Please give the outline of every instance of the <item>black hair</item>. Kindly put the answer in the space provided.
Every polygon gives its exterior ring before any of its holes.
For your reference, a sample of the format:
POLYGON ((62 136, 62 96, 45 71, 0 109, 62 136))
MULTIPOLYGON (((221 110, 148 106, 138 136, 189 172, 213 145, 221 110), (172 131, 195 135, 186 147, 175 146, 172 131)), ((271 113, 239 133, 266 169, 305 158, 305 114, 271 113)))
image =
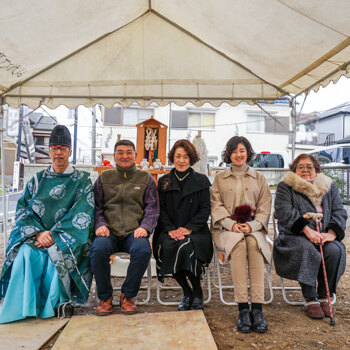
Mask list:
POLYGON ((231 164, 232 162, 230 158, 233 151, 235 151, 240 143, 244 145, 247 150, 247 163, 254 158, 255 154, 255 153, 249 141, 245 137, 241 136, 235 136, 228 140, 228 141, 223 152, 222 153, 222 160, 227 164, 231 164))
POLYGON ((135 153, 136 151, 136 149, 134 143, 132 141, 128 140, 124 139, 126 140, 121 140, 117 142, 116 143, 114 147, 114 152, 116 151, 117 147, 118 146, 122 146, 120 145, 127 146, 131 146, 133 149, 135 153))

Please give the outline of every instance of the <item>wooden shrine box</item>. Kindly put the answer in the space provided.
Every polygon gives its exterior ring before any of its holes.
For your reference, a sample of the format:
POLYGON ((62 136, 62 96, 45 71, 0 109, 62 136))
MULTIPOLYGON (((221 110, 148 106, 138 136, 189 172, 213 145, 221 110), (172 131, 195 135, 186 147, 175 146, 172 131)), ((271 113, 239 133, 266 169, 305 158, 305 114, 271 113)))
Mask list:
POLYGON ((166 147, 167 129, 168 127, 164 124, 151 117, 151 118, 144 121, 136 125, 137 129, 137 142, 136 149, 137 155, 136 160, 136 164, 140 164, 143 159, 146 158, 152 166, 155 159, 150 160, 146 155, 147 152, 145 146, 145 142, 146 130, 156 131, 158 138, 158 156, 155 158, 159 158, 162 164, 165 165, 166 161, 166 147))

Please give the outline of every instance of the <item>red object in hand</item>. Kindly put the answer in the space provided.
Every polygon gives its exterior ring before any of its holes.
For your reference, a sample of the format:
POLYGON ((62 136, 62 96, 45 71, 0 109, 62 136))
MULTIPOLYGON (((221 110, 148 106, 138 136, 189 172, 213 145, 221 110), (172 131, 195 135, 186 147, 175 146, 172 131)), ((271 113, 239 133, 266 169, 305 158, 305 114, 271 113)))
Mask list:
POLYGON ((253 216, 253 212, 252 208, 248 205, 242 205, 236 207, 234 213, 230 218, 234 220, 238 222, 236 223, 244 223, 248 222, 251 217, 253 216))

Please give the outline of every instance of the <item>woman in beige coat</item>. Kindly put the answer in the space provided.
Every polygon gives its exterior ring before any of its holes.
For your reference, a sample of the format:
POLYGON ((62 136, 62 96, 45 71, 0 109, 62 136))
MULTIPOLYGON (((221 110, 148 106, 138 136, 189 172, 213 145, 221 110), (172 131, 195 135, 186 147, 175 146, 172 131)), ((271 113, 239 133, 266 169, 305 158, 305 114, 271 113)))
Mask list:
POLYGON ((270 248, 266 238, 271 207, 271 193, 263 175, 247 165, 254 155, 250 142, 244 137, 235 136, 228 141, 222 155, 223 161, 228 164, 233 163, 229 169, 216 175, 212 188, 211 199, 212 238, 217 247, 225 252, 230 262, 235 294, 235 300, 238 304, 239 310, 239 317, 237 327, 239 331, 246 333, 253 331, 266 332, 268 327, 262 313, 262 303, 264 303, 264 263, 269 263, 271 256, 270 248), (243 207, 251 209, 251 215, 248 215, 247 222, 237 217, 237 211, 243 207), (248 301, 248 276, 249 280, 252 310, 250 312, 248 301))

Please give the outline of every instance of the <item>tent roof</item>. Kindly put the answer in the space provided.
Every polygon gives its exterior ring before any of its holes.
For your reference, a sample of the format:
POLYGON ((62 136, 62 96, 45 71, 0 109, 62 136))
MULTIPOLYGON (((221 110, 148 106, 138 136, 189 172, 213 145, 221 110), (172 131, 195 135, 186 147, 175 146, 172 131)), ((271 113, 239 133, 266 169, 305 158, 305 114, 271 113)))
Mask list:
POLYGON ((125 106, 137 101, 143 107, 154 101, 163 106, 172 101, 182 105, 189 101, 199 106, 208 101, 216 107, 225 102, 235 105, 242 101, 253 103, 259 100, 272 101, 277 98, 309 91, 338 80, 341 75, 349 75, 350 41, 350 2, 341 0, 249 0, 203 0, 199 1, 171 0, 73 0, 48 1, 44 0, 12 0, 10 6, 1 0, 0 29, 2 36, 0 54, 0 95, 4 102, 14 107, 24 104, 36 109, 41 103, 53 109, 61 104, 73 108, 80 104, 92 106, 99 102, 109 107, 118 102, 125 106))

